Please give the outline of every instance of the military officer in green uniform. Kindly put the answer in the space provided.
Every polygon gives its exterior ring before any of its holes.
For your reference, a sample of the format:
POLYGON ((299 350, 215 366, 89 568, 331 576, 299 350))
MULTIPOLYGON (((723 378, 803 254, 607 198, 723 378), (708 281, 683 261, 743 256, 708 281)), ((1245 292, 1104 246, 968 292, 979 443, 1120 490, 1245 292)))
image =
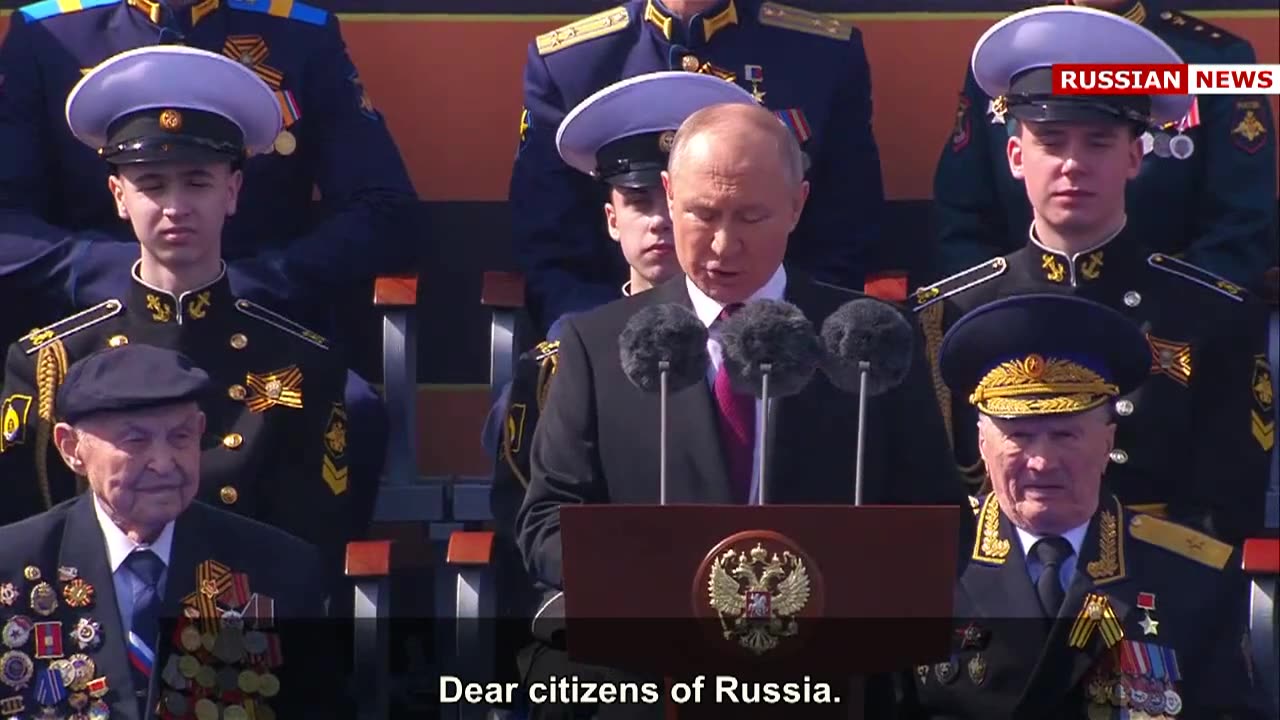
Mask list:
MULTIPOLYGON (((1140 173, 1127 187, 1130 226, 1156 251, 1173 254, 1248 288, 1261 278, 1262 271, 1276 264, 1276 127, 1266 95, 1200 95, 1183 115, 1142 130, 1143 154, 1140 173)), ((937 238, 935 278, 945 277, 978 263, 1017 249, 1025 242, 1025 230, 1033 215, 1022 180, 1009 174, 1005 153, 1010 134, 1018 130, 1004 98, 986 94, 969 71, 959 98, 953 131, 940 156, 934 180, 937 238)), ((1171 46, 1186 63, 1252 64, 1259 61, 1247 40, 1183 12, 1162 7, 1168 0, 1074 0, 1075 4, 1110 11, 1148 29, 1171 46)))
MULTIPOLYGON (((980 307, 958 320, 941 345, 941 373, 948 387, 979 411, 977 447, 990 472, 992 492, 973 501, 977 522, 968 562, 955 589, 956 632, 950 653, 915 669, 903 718, 1070 720, 1102 718, 1273 718, 1245 653, 1245 588, 1239 550, 1189 527, 1128 509, 1110 490, 1102 475, 1118 436, 1110 404, 1148 380, 1150 359, 1146 337, 1124 314, 1092 301, 1059 293, 1012 296, 980 307)), ((1095 43, 1112 36, 1091 34, 1095 43)))
MULTIPOLYGON (((996 25, 980 40, 973 58, 973 74, 985 93, 1006 98, 1008 118, 1017 120, 1018 132, 1010 137, 1006 161, 1011 174, 1023 182, 1034 214, 1023 247, 918 290, 910 301, 921 318, 932 359, 944 331, 968 310, 1001 297, 1029 292, 1061 292, 1096 300, 1125 314, 1144 330, 1150 350, 1150 380, 1113 403, 1118 428, 1106 475, 1122 501, 1206 527, 1233 543, 1260 529, 1269 457, 1275 434, 1270 378, 1264 346, 1264 308, 1236 284, 1192 264, 1150 250, 1149 239, 1132 226, 1125 200, 1126 186, 1142 171, 1144 131, 1184 116, 1192 102, 1190 96, 1074 96, 1052 95, 1050 65, 1060 61, 1181 63, 1179 56, 1155 34, 1114 14, 1080 7, 1050 6, 996 25), (1020 33, 1043 32, 1055 42, 1031 43, 1020 33)), ((983 465, 976 452, 974 409, 935 377, 939 400, 953 436, 957 461, 976 484, 983 478, 983 465)))
MULTIPOLYGON (((249 69, 228 58, 185 46, 154 46, 119 54, 86 75, 67 98, 67 119, 74 136, 94 148, 114 167, 108 184, 121 217, 131 223, 141 246, 128 295, 104 301, 27 335, 9 347, 3 395, 4 434, 0 442, 0 473, 7 481, 0 523, 32 517, 84 489, 82 474, 64 463, 51 443, 51 430, 58 421, 57 392, 71 363, 103 348, 141 342, 183 352, 208 371, 219 391, 203 405, 208 421, 203 438, 201 500, 276 526, 320 547, 336 579, 343 546, 363 525, 352 506, 345 455, 347 423, 343 399, 344 369, 325 339, 269 309, 231 295, 220 245, 222 225, 235 209, 241 182, 240 164, 247 152, 265 152, 280 131, 281 112, 270 89, 249 69)), ((158 440, 139 432, 130 442, 152 443, 158 440)))

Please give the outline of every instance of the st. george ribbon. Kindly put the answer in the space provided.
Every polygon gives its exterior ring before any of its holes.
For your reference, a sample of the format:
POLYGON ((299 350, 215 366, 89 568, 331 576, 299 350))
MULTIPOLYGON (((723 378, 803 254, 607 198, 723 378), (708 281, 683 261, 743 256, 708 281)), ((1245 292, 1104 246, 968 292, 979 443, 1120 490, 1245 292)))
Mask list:
POLYGON ((867 400, 901 385, 911 368, 914 345, 914 331, 902 312, 887 303, 870 298, 860 298, 846 303, 826 318, 822 328, 822 342, 824 351, 823 370, 833 384, 844 391, 857 394, 859 399, 855 481, 855 505, 863 505, 863 473, 867 400))
POLYGON ((643 308, 631 317, 619 336, 619 346, 622 369, 631 382, 643 391, 660 393, 659 452, 659 503, 665 506, 667 498, 667 400, 670 393, 678 392, 699 382, 705 382, 709 358, 706 347, 708 336, 707 328, 688 308, 674 304, 662 304, 643 308))
POLYGON ((761 420, 757 437, 759 476, 757 502, 763 506, 768 495, 766 489, 771 402, 775 398, 798 394, 808 384, 821 361, 822 349, 813 325, 799 308, 785 301, 775 300, 759 300, 748 303, 724 321, 719 337, 724 363, 735 392, 753 395, 761 399, 761 420))

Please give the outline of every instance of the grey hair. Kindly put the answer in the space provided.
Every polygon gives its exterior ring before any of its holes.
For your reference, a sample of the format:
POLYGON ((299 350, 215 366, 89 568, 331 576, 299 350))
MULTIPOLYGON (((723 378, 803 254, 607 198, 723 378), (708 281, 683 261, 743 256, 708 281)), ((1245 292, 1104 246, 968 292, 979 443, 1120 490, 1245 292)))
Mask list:
POLYGON ((750 127, 760 131, 770 141, 781 162, 789 187, 797 187, 804 179, 804 157, 797 139, 775 115, 758 105, 729 103, 708 106, 692 113, 682 124, 676 133, 668 161, 668 173, 675 176, 678 165, 688 151, 688 146, 696 138, 733 128, 750 127))

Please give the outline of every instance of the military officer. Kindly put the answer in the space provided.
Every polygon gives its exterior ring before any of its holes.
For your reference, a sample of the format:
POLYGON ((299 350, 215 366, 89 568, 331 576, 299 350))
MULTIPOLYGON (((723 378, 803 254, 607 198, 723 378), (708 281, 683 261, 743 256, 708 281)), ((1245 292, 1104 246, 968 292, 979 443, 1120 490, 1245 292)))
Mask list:
MULTIPOLYGON (((1264 269, 1275 264, 1276 130, 1266 96, 1200 95, 1182 117, 1162 119, 1157 126, 1142 129, 1142 169, 1127 189, 1130 227, 1155 251, 1172 254, 1246 287, 1253 287, 1264 269)), ((1005 99, 987 95, 968 71, 956 112, 954 129, 937 165, 934 188, 938 233, 936 277, 944 277, 1022 246, 1032 215, 1023 182, 1009 174, 1004 148, 1018 127, 1005 99)), ((1176 10, 1160 8, 1161 0, 1077 0, 1075 4, 1109 11, 1145 27, 1171 46, 1184 63, 1257 63, 1249 41, 1176 10)))
POLYGON ((750 0, 629 0, 623 4, 541 35, 529 45, 524 75, 524 105, 520 125, 521 136, 510 187, 515 253, 528 281, 530 311, 543 332, 561 315, 615 300, 617 284, 625 278, 625 266, 605 241, 591 180, 565 164, 557 154, 554 135, 567 111, 599 89, 622 78, 659 70, 682 70, 716 76, 748 90, 794 132, 808 158, 812 195, 790 245, 788 261, 822 280, 849 287, 861 287, 865 275, 901 266, 914 250, 880 238, 883 193, 878 150, 872 134, 869 68, 860 33, 846 22, 772 2, 750 0))
POLYGON ((1102 476, 1117 434, 1109 405, 1148 380, 1150 358, 1146 338, 1125 315, 1090 300, 1058 294, 1033 294, 1006 298, 978 308, 961 318, 946 335, 941 346, 941 376, 953 393, 967 398, 980 414, 977 446, 991 473, 991 493, 973 500, 978 521, 968 566, 962 573, 954 596, 958 628, 950 656, 916 669, 908 717, 1055 719, 1130 717, 1271 718, 1244 653, 1244 583, 1239 550, 1186 526, 1129 510, 1109 489, 1102 476))
MULTIPOLYGON (((932 358, 944 330, 968 310, 1003 296, 1032 292, 1062 292, 1093 299, 1121 311, 1144 329, 1151 350, 1150 380, 1114 403, 1118 429, 1107 475, 1119 497, 1127 504, 1163 505, 1178 518, 1200 525, 1207 515, 1214 533, 1234 543, 1260 528, 1269 452, 1274 444, 1273 408, 1264 342, 1264 307, 1237 285, 1195 265, 1149 250, 1148 237, 1126 212, 1125 185, 1143 171, 1142 133, 1185 115, 1191 100, 1185 96, 1051 96, 1049 65, 1066 57, 1099 62, 1181 62, 1176 52, 1152 32, 1117 15, 1081 7, 1052 6, 1016 16, 987 31, 974 52, 973 73, 986 94, 1007 97, 1007 117, 1019 121, 1008 146, 1006 163, 1012 175, 1024 184, 1034 214, 1023 248, 983 263, 917 291, 912 302, 925 330, 932 358), (1055 43, 1025 44, 1022 28, 1055 38, 1055 43)), ((961 397, 935 381, 952 432, 957 460, 975 482, 982 479, 984 465, 976 454, 974 411, 961 397)))
POLYGON ((219 253, 223 219, 236 208, 241 180, 236 158, 268 148, 278 135, 282 118, 272 92, 250 69, 223 56, 192 48, 164 45, 128 51, 93 69, 76 87, 67 101, 67 121, 75 137, 98 150, 116 168, 110 184, 120 216, 133 225, 141 251, 133 265, 129 291, 28 334, 9 348, 2 404, 5 431, 0 444, 0 474, 9 479, 0 512, 6 522, 32 515, 78 493, 82 480, 58 459, 51 431, 60 417, 56 394, 69 365, 101 348, 143 343, 179 350, 206 368, 221 392, 204 407, 208 422, 201 438, 203 473, 202 500, 277 526, 320 547, 336 578, 343 546, 368 519, 357 516, 347 459, 347 416, 342 397, 344 371, 323 337, 263 306, 234 295, 219 253))

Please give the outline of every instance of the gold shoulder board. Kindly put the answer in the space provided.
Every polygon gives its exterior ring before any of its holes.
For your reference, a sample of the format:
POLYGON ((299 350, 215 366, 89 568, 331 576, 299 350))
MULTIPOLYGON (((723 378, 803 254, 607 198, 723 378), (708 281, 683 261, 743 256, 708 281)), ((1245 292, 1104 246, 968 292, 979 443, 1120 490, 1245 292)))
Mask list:
POLYGON ((536 46, 540 56, 544 56, 593 38, 601 37, 621 30, 629 25, 630 17, 626 6, 620 6, 584 18, 540 35, 536 39, 536 46))
POLYGON ((543 362, 548 358, 558 353, 560 343, 557 339, 556 341, 543 341, 539 343, 534 352, 534 359, 538 362, 543 362))
POLYGON ((1237 302, 1243 302, 1245 297, 1245 290, 1236 284, 1204 269, 1182 260, 1158 252, 1149 256, 1148 263, 1153 267, 1183 278, 1202 286, 1215 291, 1237 302))
POLYGON ((558 360, 559 341, 542 341, 535 350, 535 361, 538 365, 537 385, 536 389, 537 404, 540 411, 544 407, 549 391, 550 381, 558 369, 558 360))
POLYGON ((248 316, 275 327, 298 337, 322 349, 329 350, 328 341, 322 336, 283 316, 245 299, 238 299, 235 303, 236 309, 248 316))
POLYGON ((1193 529, 1170 521, 1147 515, 1137 514, 1131 519, 1129 525, 1132 537, 1220 570, 1224 568, 1233 551, 1231 546, 1193 529))
POLYGON ((834 17, 772 2, 764 2, 761 7, 758 16, 758 22, 762 25, 783 28, 839 40, 847 40, 852 36, 853 25, 834 17))
POLYGON ((1159 25, 1162 30, 1176 32, 1184 36, 1199 39, 1206 43, 1216 45, 1228 45, 1240 39, 1236 36, 1220 27, 1205 22, 1197 17, 1173 10, 1161 11, 1159 17, 1160 21, 1159 25))
POLYGON ((118 314, 122 310, 123 304, 118 299, 110 299, 72 315, 44 328, 35 329, 19 340, 25 354, 29 355, 56 340, 66 337, 118 314))
POLYGON ((1002 257, 997 257, 944 279, 932 285, 916 290, 914 294, 913 312, 918 312, 938 301, 997 277, 1007 270, 1007 261, 1002 257))

